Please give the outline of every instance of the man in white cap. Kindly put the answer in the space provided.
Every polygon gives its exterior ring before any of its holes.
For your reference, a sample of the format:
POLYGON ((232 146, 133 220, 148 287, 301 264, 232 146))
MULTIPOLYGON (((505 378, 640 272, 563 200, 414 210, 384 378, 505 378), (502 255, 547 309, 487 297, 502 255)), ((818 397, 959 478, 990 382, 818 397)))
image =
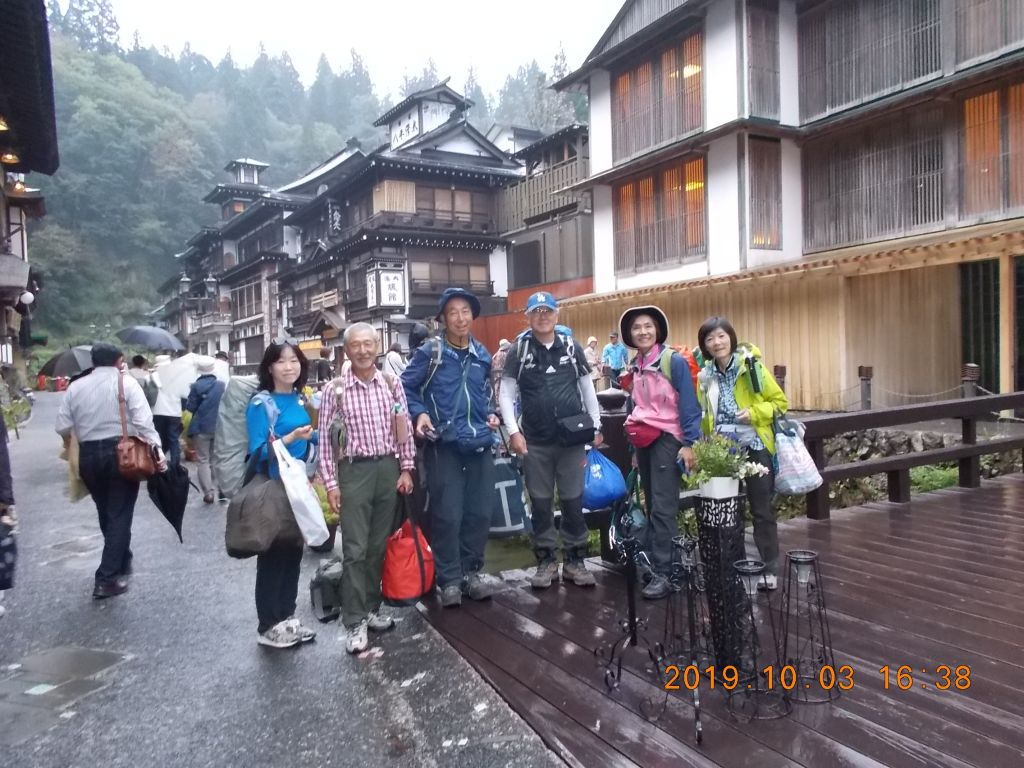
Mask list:
POLYGON ((184 408, 193 414, 189 425, 188 436, 196 449, 199 485, 204 494, 204 503, 211 504, 215 501, 216 481, 212 474, 211 460, 215 430, 220 400, 225 390, 225 384, 214 376, 215 359, 203 356, 197 358, 198 379, 191 386, 184 408))
POLYGON ((629 350, 626 349, 626 345, 619 341, 619 331, 612 331, 608 336, 608 341, 601 353, 601 363, 604 367, 604 371, 613 387, 619 387, 619 376, 629 364, 629 350))
POLYGON ((501 384, 500 406, 504 423, 510 434, 510 450, 523 457, 526 486, 531 502, 534 551, 538 565, 529 583, 536 589, 548 588, 558 576, 557 546, 559 533, 554 527, 553 508, 556 485, 562 518, 560 531, 563 551, 562 579, 580 586, 594 586, 595 579, 585 566, 588 537, 582 503, 586 443, 601 444, 600 413, 588 365, 582 349, 574 343, 571 336, 556 331, 559 306, 551 293, 540 291, 529 296, 526 311, 531 330, 509 351, 501 384), (521 397, 522 423, 516 422, 515 405, 517 394, 521 397))

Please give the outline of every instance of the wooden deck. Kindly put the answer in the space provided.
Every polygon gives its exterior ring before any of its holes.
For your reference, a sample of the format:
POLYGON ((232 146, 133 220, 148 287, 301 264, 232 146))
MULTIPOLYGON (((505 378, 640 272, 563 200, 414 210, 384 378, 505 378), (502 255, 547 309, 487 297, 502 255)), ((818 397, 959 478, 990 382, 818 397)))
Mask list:
MULTIPOLYGON (((465 603, 462 609, 442 611, 435 600, 421 607, 426 617, 570 766, 810 766, 886 766, 1007 768, 1024 765, 1024 508, 1024 475, 985 482, 980 490, 951 489, 917 497, 909 504, 878 503, 836 512, 830 521, 793 520, 779 526, 782 549, 807 548, 819 551, 837 665, 848 664, 855 669, 855 686, 832 704, 795 704, 793 714, 781 720, 740 723, 730 716, 723 693, 702 690, 704 739, 696 745, 689 692, 674 693, 657 721, 646 719, 644 701, 661 701, 661 690, 640 647, 627 651, 621 688, 609 694, 592 650, 618 636, 617 623, 625 613, 624 576, 593 561, 599 586, 588 590, 568 585, 536 593, 527 587, 512 588, 483 603, 465 603), (971 685, 967 691, 936 691, 936 666, 969 665, 971 685), (912 666, 915 682, 911 690, 884 689, 880 667, 912 666)), ((660 639, 665 603, 641 603, 640 610, 649 619, 648 638, 660 639)))

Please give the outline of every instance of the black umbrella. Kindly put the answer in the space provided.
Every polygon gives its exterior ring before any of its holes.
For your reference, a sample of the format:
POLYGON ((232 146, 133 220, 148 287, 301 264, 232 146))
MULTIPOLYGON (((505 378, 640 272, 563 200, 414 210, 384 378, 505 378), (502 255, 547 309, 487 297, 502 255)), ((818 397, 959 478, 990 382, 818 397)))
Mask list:
POLYGON ((152 350, 168 350, 175 351, 184 349, 182 342, 175 336, 165 329, 153 326, 134 326, 117 331, 116 336, 123 342, 145 347, 152 350))
POLYGON ((183 542, 182 535, 182 523, 187 502, 190 482, 188 471, 179 463, 171 463, 166 472, 154 475, 147 481, 148 493, 155 506, 160 510, 179 536, 179 541, 183 542))
POLYGON ((40 369, 39 373, 52 377, 69 377, 91 367, 91 345, 81 345, 67 349, 50 358, 40 369))

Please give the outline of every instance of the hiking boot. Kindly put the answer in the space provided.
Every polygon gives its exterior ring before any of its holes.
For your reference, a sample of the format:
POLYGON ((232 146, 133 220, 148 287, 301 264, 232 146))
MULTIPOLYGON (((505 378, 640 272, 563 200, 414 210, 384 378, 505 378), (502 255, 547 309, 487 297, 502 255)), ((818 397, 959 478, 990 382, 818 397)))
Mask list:
POLYGON ((596 580, 592 572, 588 570, 583 559, 575 559, 564 563, 562 569, 563 581, 571 580, 576 586, 587 587, 596 586, 596 580))
POLYGON ((467 575, 463 582, 462 589, 463 594, 476 601, 489 600, 491 591, 478 572, 467 575))
POLYGON ((316 637, 316 632, 302 625, 297 618, 292 617, 283 622, 286 626, 299 640, 302 643, 313 641, 316 637))
POLYGON ((666 597, 670 594, 671 589, 668 579, 663 575, 659 574, 655 574, 651 581, 642 591, 642 596, 646 599, 661 599, 666 597))
POLYGON ((379 610, 370 612, 367 618, 367 625, 369 629, 375 632, 382 632, 390 630, 395 626, 395 622, 392 616, 380 614, 379 610))
POLYGON ((458 584, 453 584, 442 588, 440 592, 440 599, 442 607, 446 608, 453 607, 457 607, 461 606, 462 600, 462 587, 458 584))
POLYGON ((533 551, 537 560, 537 567, 534 575, 529 577, 529 582, 532 587, 536 589, 544 589, 550 587, 553 581, 558 578, 558 563, 552 550, 544 548, 538 548, 533 551))
POLYGON ((291 631, 287 625, 287 621, 282 621, 259 634, 257 640, 258 644, 269 647, 280 649, 289 648, 298 645, 301 641, 297 635, 291 631))
POLYGON ((367 630, 368 624, 365 619, 359 623, 351 627, 346 628, 346 649, 348 653, 353 654, 359 653, 366 650, 368 646, 368 639, 367 630))
POLYGON ((563 582, 571 580, 577 586, 595 586, 596 580, 593 574, 586 568, 585 559, 588 548, 584 545, 566 549, 564 555, 564 562, 562 570, 563 582))
POLYGON ((765 574, 762 580, 758 582, 757 587, 758 591, 773 591, 777 589, 777 576, 774 574, 765 574))
POLYGON ((532 588, 537 589, 544 589, 550 587, 553 581, 557 580, 559 572, 559 564, 553 557, 538 564, 536 571, 533 575, 529 577, 529 582, 532 588))
POLYGON ((125 593, 128 589, 128 582, 122 578, 118 578, 110 581, 97 581, 94 587, 93 598, 98 600, 107 598, 125 593))

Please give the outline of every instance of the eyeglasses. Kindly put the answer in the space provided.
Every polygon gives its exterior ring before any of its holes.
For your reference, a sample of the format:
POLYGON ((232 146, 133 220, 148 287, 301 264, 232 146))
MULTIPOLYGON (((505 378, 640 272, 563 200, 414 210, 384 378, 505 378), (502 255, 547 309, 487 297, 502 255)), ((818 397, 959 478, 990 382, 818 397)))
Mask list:
POLYGON ((287 345, 298 348, 298 341, 294 338, 289 336, 281 335, 272 340, 272 343, 279 346, 287 345))

